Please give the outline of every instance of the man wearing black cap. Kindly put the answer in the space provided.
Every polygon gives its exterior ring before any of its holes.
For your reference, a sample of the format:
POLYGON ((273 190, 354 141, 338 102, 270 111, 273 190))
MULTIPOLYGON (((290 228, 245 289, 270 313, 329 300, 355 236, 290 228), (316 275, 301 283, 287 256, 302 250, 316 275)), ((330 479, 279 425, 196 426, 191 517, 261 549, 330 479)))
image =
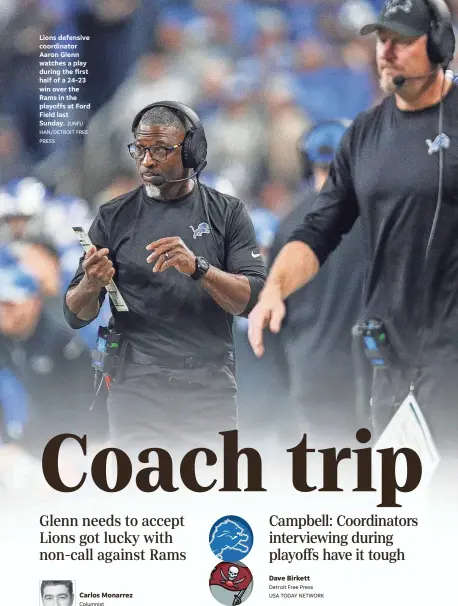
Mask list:
POLYGON ((458 87, 446 77, 444 71, 453 58, 455 41, 449 12, 442 0, 391 0, 383 6, 378 22, 362 28, 362 34, 377 32, 377 66, 382 89, 389 94, 379 105, 359 115, 344 136, 314 210, 296 230, 276 260, 256 307, 251 314, 249 334, 254 351, 259 357, 263 353, 262 330, 268 324, 273 331, 279 331, 285 309, 283 300, 311 279, 357 218, 361 218, 367 263, 364 285, 364 320, 379 319, 384 323, 390 349, 390 361, 387 369, 380 372, 373 386, 372 419, 375 433, 380 433, 412 387, 429 423, 442 455, 457 458, 458 412, 458 192, 456 176, 458 172, 458 87))
POLYGON ((383 7, 376 23, 365 25, 360 32, 362 36, 376 32, 378 40, 377 65, 381 87, 384 92, 397 94, 396 102, 398 107, 406 110, 427 107, 426 102, 436 99, 438 90, 441 90, 442 78, 443 57, 439 49, 434 44, 434 32, 431 37, 428 32, 443 29, 444 52, 451 52, 453 58, 453 30, 447 30, 446 24, 451 18, 445 14, 448 10, 441 0, 389 0, 383 7), (429 89, 429 96, 422 97, 429 89))

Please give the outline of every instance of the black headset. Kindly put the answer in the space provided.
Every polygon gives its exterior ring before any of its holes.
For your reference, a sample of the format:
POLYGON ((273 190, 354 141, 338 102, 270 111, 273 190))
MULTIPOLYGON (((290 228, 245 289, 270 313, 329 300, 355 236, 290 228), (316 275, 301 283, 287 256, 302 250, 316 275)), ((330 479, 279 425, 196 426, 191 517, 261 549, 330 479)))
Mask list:
POLYGON ((155 107, 165 107, 180 113, 184 115, 191 123, 192 127, 186 131, 181 151, 183 167, 193 169, 199 174, 206 166, 207 146, 207 142, 203 126, 197 114, 189 107, 179 102, 169 101, 162 101, 153 103, 143 108, 135 117, 132 124, 132 131, 134 135, 143 115, 149 110, 155 107))
POLYGON ((431 16, 431 22, 427 42, 427 50, 428 56, 431 62, 436 65, 441 65, 445 68, 450 64, 453 59, 455 50, 455 38, 450 11, 444 0, 424 0, 431 16))
POLYGON ((222 266, 224 262, 224 252, 219 245, 217 241, 213 230, 206 198, 202 193, 199 177, 200 172, 204 169, 207 164, 207 142, 203 126, 197 114, 188 106, 179 102, 169 101, 161 101, 149 105, 143 108, 135 117, 132 124, 132 131, 134 135, 143 115, 150 109, 156 107, 165 107, 183 114, 191 122, 192 127, 186 131, 182 147, 182 162, 184 168, 194 169, 197 176, 197 182, 207 221, 217 257, 222 266))
MULTIPOLYGON (((307 148, 312 137, 317 131, 327 127, 328 126, 333 126, 337 125, 342 127, 343 131, 347 129, 351 123, 351 120, 343 119, 331 119, 317 122, 307 131, 300 137, 298 144, 298 150, 301 155, 302 163, 303 178, 310 179, 313 177, 313 167, 315 163, 310 157, 307 148)), ((326 150, 323 152, 335 152, 335 150, 326 150)))

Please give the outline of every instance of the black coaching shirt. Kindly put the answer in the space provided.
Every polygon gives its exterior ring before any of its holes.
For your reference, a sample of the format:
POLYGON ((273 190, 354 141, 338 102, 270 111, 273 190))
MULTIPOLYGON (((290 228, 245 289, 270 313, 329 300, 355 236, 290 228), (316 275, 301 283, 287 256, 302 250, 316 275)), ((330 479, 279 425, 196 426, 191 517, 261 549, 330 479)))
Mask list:
MULTIPOLYGON (((145 250, 148 244, 161 238, 179 236, 195 255, 207 258, 210 264, 226 272, 252 277, 262 285, 266 277, 264 262, 258 250, 253 226, 243 203, 236 198, 223 194, 204 184, 195 184, 191 193, 174 201, 162 201, 147 197, 143 186, 102 205, 89 231, 90 240, 98 247, 107 247, 116 272, 114 280, 128 307, 129 312, 117 312, 110 301, 116 327, 133 347, 143 353, 157 358, 196 356, 210 360, 233 353, 232 330, 233 317, 219 306, 198 282, 170 267, 165 272, 153 273, 153 265, 145 262, 151 251, 145 250)), ((68 289, 75 286, 84 276, 81 257, 79 267, 68 289)), ((75 316, 66 308, 67 319, 75 328, 75 316)), ((100 295, 101 304, 107 293, 103 288, 100 295)), ((79 321, 79 327, 87 323, 79 321)))
POLYGON ((379 318, 386 323, 390 340, 401 362, 409 366, 414 366, 458 358, 458 95, 457 85, 453 85, 443 101, 443 136, 438 138, 439 104, 417 111, 402 111, 397 108, 393 96, 388 97, 378 106, 358 116, 344 136, 331 168, 329 177, 318 199, 316 208, 290 238, 303 241, 313 249, 321 264, 339 243, 343 234, 350 230, 359 214, 361 218, 366 259, 368 266, 365 278, 364 299, 366 319, 379 318), (425 268, 425 258, 436 211, 440 181, 443 189, 438 219, 425 268), (441 179, 439 166, 441 145, 443 150, 444 165, 441 179), (419 346, 424 337, 424 347, 419 346))

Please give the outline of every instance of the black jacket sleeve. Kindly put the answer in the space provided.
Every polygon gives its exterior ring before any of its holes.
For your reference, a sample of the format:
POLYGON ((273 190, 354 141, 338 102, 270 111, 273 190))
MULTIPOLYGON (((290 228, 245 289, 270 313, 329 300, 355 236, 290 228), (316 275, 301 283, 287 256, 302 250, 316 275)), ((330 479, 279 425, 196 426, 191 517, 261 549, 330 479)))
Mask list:
POLYGON ((289 241, 301 241, 309 245, 316 255, 321 266, 330 254, 338 246, 344 234, 350 230, 357 218, 359 213, 356 195, 354 188, 351 166, 351 142, 354 129, 352 125, 343 136, 341 143, 330 168, 329 175, 320 193, 317 197, 312 211, 305 218, 303 222, 292 234, 289 241))

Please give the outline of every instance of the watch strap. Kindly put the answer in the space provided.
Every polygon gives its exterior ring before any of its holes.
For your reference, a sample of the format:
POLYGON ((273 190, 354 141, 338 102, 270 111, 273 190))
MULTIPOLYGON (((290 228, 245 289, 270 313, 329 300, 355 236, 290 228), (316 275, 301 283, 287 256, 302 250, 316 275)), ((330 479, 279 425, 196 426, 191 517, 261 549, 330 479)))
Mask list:
POLYGON ((190 275, 191 278, 195 280, 199 280, 202 276, 206 274, 210 266, 208 261, 204 257, 198 256, 196 258, 196 269, 194 273, 190 275))

